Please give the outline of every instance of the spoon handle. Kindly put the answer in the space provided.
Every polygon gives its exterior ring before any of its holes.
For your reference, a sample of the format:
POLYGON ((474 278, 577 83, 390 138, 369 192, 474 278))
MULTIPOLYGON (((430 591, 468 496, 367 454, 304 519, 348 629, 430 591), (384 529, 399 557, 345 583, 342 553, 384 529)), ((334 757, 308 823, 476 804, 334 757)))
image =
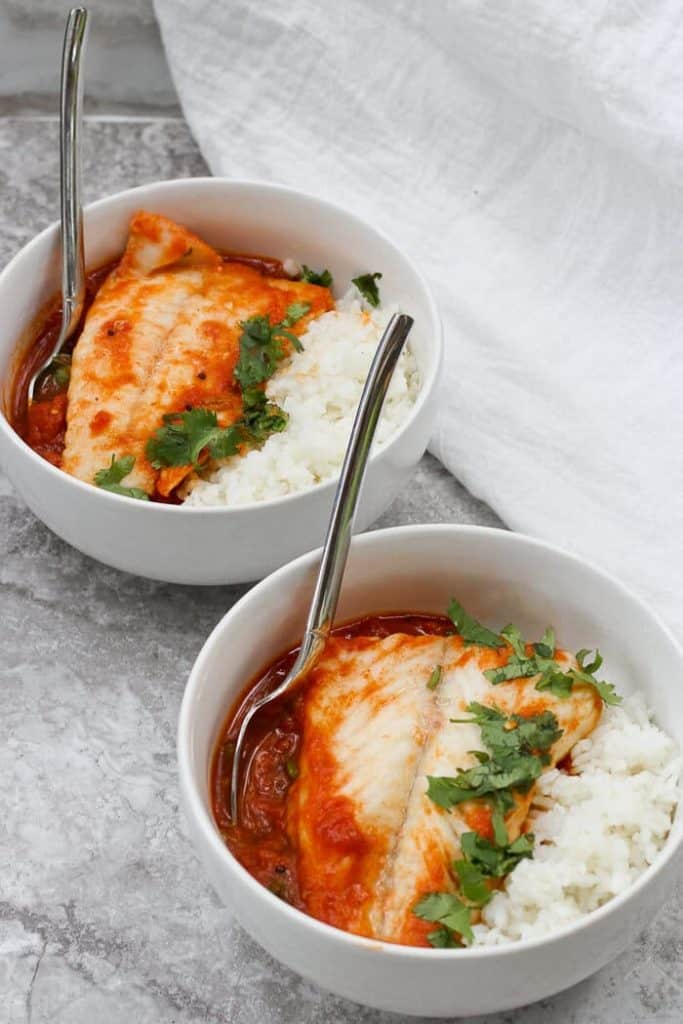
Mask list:
POLYGON ((85 298, 85 271, 82 204, 81 200, 80 131, 82 116, 83 77, 81 71, 89 13, 83 8, 74 8, 69 13, 63 45, 61 78, 60 131, 60 178, 63 312, 62 317, 62 344, 80 320, 85 298))
POLYGON ((234 750, 231 777, 231 818, 236 825, 239 817, 239 782, 245 737, 251 721, 260 708, 296 687, 304 679, 319 657, 334 619, 347 560, 356 508, 377 424, 392 375, 413 322, 411 316, 394 313, 382 336, 366 380, 349 439, 329 521, 316 583, 302 642, 296 661, 279 686, 256 701, 246 712, 240 724, 234 750))
POLYGON ((413 322, 412 318, 405 314, 394 314, 381 339, 368 375, 354 421, 340 476, 325 540, 318 576, 305 631, 326 634, 331 627, 335 614, 347 559, 356 509, 368 459, 377 424, 394 370, 413 322))
MULTIPOLYGON (((377 424, 393 372, 414 321, 407 314, 394 314, 382 335, 367 377, 352 428, 335 496, 325 539, 317 578, 300 650, 295 663, 283 682, 265 698, 264 702, 274 699, 302 681, 317 660, 333 623, 345 570, 359 496, 377 424)), ((243 723, 242 736, 248 723, 247 716, 243 723)), ((252 713, 260 707, 260 702, 252 707, 252 713)))

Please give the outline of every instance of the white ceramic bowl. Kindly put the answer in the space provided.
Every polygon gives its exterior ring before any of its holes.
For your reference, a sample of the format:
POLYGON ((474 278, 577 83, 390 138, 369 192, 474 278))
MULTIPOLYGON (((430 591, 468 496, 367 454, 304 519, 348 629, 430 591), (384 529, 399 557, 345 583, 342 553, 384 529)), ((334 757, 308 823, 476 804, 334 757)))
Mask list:
MULTIPOLYGON (((616 956, 647 925, 671 890, 680 865, 683 830, 679 813, 663 851, 635 885, 591 915, 543 940, 522 941, 506 946, 452 951, 400 947, 346 934, 293 909, 256 882, 230 854, 214 824, 210 810, 208 781, 210 757, 225 718, 249 678, 300 637, 319 557, 315 551, 278 570, 243 597, 220 622, 203 647, 190 675, 180 714, 178 750, 182 803, 191 835, 214 887, 251 935, 278 960, 326 989, 373 1007, 415 1015, 452 1017, 497 1012, 550 996, 590 975, 616 956)), ((667 630, 639 600, 614 579, 563 551, 520 535, 476 527, 428 525, 379 531, 354 538, 337 621, 379 611, 414 610, 442 613, 454 593, 475 616, 499 627, 512 620, 526 633, 539 635, 549 622, 556 626, 561 643, 571 648, 599 646, 605 657, 605 673, 623 693, 642 690, 661 724, 683 747, 683 653, 667 630)))
MULTIPOLYGON (((416 319, 410 338, 421 376, 420 394, 407 420, 391 441, 371 457, 356 524, 361 531, 382 513, 405 484, 426 447, 434 422, 434 394, 442 358, 441 324, 430 291, 413 265, 389 240, 354 215, 317 198, 273 185, 208 178, 159 182, 123 192, 90 205, 85 212, 86 264, 92 269, 116 258, 125 246, 130 215, 142 207, 174 218, 217 247, 296 259, 316 267, 329 267, 334 275, 336 292, 341 295, 358 272, 381 270, 383 301, 396 304, 416 319)), ((335 481, 280 499, 233 508, 190 508, 132 501, 91 486, 62 473, 33 452, 15 433, 0 412, 0 456, 5 472, 34 513, 56 533, 81 551, 119 569, 168 582, 199 584, 228 583, 256 579, 322 542, 335 487, 335 481)), ((21 250, 0 276, 0 379, 5 409, 13 361, 34 328, 38 311, 59 289, 59 241, 57 225, 52 225, 21 250)))

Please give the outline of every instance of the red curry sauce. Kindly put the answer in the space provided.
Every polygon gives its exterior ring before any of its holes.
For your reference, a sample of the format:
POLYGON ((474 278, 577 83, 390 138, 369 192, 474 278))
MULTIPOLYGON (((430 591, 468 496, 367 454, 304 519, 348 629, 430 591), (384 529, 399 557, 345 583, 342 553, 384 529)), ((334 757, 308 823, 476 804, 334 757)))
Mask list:
MULTIPOLYGON (((247 736, 240 796, 240 820, 237 826, 232 825, 230 817, 230 784, 235 740, 243 716, 258 698, 276 688, 292 666, 298 653, 298 646, 280 656, 260 675, 247 686, 227 718, 214 754, 210 779, 213 814, 217 824, 230 850, 245 868, 263 885, 298 908, 303 909, 298 883, 296 851, 290 839, 287 827, 287 800, 289 788, 296 779, 298 754, 302 733, 303 691, 266 706, 256 714, 247 736)), ((349 639, 359 636, 381 638, 396 634, 445 636, 454 633, 453 623, 447 616, 416 613, 370 615, 335 628, 334 635, 349 639)), ((490 817, 480 823, 484 833, 490 828, 490 817)))

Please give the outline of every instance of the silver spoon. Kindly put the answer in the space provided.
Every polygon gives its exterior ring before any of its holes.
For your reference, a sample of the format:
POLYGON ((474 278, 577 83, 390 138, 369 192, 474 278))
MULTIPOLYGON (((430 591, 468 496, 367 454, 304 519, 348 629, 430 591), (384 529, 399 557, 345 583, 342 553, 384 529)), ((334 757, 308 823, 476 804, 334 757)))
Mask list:
POLYGON ((367 378, 353 425, 342 468, 325 540, 317 579, 300 650, 295 663, 280 685, 249 708, 240 725, 233 756, 231 780, 231 820, 236 825, 239 815, 239 784, 242 750, 248 728, 255 714, 267 704, 294 690, 305 678, 319 658, 333 623, 348 555, 357 503, 379 417, 393 372, 414 321, 409 315, 394 313, 382 336, 367 378))
POLYGON ((62 302, 62 319, 59 335, 49 356, 34 374, 29 383, 28 400, 33 400, 36 383, 78 328, 83 314, 86 287, 80 178, 80 130, 82 118, 82 60, 85 48, 88 14, 86 8, 74 8, 69 13, 65 33, 62 55, 60 113, 60 192, 61 214, 62 302))

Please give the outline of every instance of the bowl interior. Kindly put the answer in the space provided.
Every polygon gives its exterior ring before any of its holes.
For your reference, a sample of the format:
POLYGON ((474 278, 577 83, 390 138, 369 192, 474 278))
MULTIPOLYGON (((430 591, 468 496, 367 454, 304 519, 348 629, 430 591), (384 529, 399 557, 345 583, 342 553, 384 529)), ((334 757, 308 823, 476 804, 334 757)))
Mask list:
MULTIPOLYGON (((348 288, 352 277, 367 271, 380 271, 382 300, 414 316, 415 324, 410 339, 420 371, 422 392, 431 388, 440 358, 440 326, 432 299, 414 267, 390 241, 355 216, 317 198, 276 186, 211 178, 154 183, 112 196, 85 208, 86 266, 93 269, 117 258, 125 246, 130 215, 142 207, 172 217, 218 248, 296 259, 317 268, 329 267, 333 274, 337 296, 348 288)), ((0 296, 3 306, 3 321, 0 327, 0 373, 3 408, 7 408, 8 388, 17 355, 31 339, 44 303, 58 294, 60 283, 59 229, 54 224, 25 247, 0 276, 0 296)))
MULTIPOLYGON (((417 526, 381 531, 354 539, 346 573, 337 621, 375 612, 410 611, 444 612, 451 596, 456 596, 472 614, 498 629, 513 621, 527 636, 539 637, 548 623, 556 627, 559 644, 568 648, 599 647, 605 658, 603 677, 615 683, 619 693, 643 692, 659 724, 683 747, 683 654, 667 630, 640 601, 613 579, 574 557, 539 542, 501 530, 452 526, 417 526)), ((222 843, 211 817, 208 786, 210 758, 223 722, 246 683, 301 635, 317 567, 316 552, 282 568, 249 592, 219 623, 197 660, 185 693, 179 728, 179 767, 204 826, 222 843)), ((681 840, 680 812, 667 844, 681 840)))

